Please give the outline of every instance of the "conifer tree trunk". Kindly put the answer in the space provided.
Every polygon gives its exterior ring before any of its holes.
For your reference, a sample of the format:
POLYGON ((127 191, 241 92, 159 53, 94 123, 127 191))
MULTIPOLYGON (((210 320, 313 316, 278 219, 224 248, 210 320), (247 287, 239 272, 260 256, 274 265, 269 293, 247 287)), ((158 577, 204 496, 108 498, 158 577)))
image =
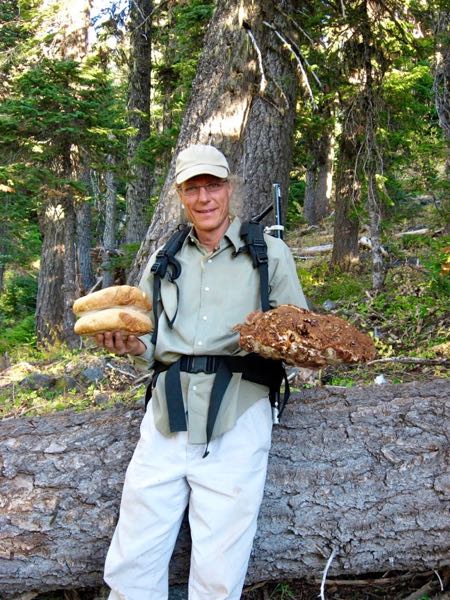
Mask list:
POLYGON ((357 172, 357 156, 360 147, 357 135, 361 124, 358 118, 361 112, 354 109, 353 102, 344 112, 344 123, 339 142, 339 155, 337 171, 335 195, 335 215, 332 260, 332 264, 344 270, 350 270, 358 258, 358 241, 359 223, 358 210, 361 200, 361 186, 357 172))
MULTIPOLYGON (((41 228, 43 239, 38 285, 36 321, 37 338, 40 344, 49 345, 58 340, 65 341, 72 346, 77 344, 73 333, 74 317, 72 307, 76 292, 76 221, 73 196, 66 185, 59 190, 50 190, 41 212, 41 228)), ((49 55, 57 59, 66 58, 79 59, 84 56, 87 50, 87 38, 91 0, 85 0, 81 3, 75 3, 70 0, 59 1, 49 0, 45 4, 48 11, 42 25, 43 32, 50 27, 55 33, 49 55)), ((65 179, 78 179, 81 172, 79 157, 79 149, 66 144, 52 166, 54 174, 65 179)))
POLYGON ((308 225, 316 225, 318 221, 316 215, 315 209, 316 203, 316 174, 317 168, 315 159, 313 159, 307 167, 305 179, 305 190, 303 210, 304 217, 308 225))
POLYGON ((369 218, 369 228, 372 251, 372 288, 378 291, 383 287, 385 272, 381 250, 381 215, 380 200, 377 188, 376 177, 380 170, 379 160, 380 150, 377 145, 376 134, 376 128, 377 116, 373 74, 371 39, 372 35, 369 15, 367 11, 367 4, 364 2, 366 18, 362 29, 363 35, 365 70, 365 84, 366 132, 365 149, 366 153, 365 168, 367 183, 367 206, 369 218))
POLYGON ((82 295, 88 292, 95 282, 95 277, 93 271, 91 256, 92 242, 92 238, 91 234, 92 224, 91 205, 87 202, 76 203, 76 220, 77 260, 79 268, 80 278, 80 286, 82 295))
POLYGON ((130 53, 128 107, 128 124, 136 131, 128 137, 129 182, 126 188, 127 220, 125 236, 126 243, 141 242, 144 238, 148 223, 146 216, 150 197, 152 182, 152 175, 148 165, 142 162, 138 155, 139 146, 150 136, 150 84, 151 62, 151 22, 152 4, 151 0, 134 0, 130 5, 130 53))
POLYGON ((434 19, 436 45, 435 58, 434 87, 436 108, 439 119, 439 123, 442 129, 447 148, 446 172, 448 180, 450 181, 450 10, 446 7, 442 6, 435 16, 434 19))
MULTIPOLYGON (((92 223, 91 204, 87 201, 83 201, 75 203, 76 219, 76 240, 77 260, 79 271, 79 284, 77 287, 81 288, 81 295, 85 294, 91 289, 95 282, 95 278, 93 270, 91 254, 92 244, 92 223)), ((80 179, 85 186, 86 190, 90 190, 90 170, 86 165, 82 171, 80 179)))
POLYGON ((325 131, 321 138, 313 143, 311 149, 314 153, 314 158, 306 172, 306 183, 304 203, 304 215, 306 220, 309 225, 316 225, 324 218, 328 215, 332 188, 333 158, 333 135, 330 131, 325 131))
POLYGON ((61 291, 64 278, 64 257, 65 219, 64 208, 58 196, 49 195, 45 198, 40 218, 40 226, 43 237, 40 266, 38 277, 38 287, 36 305, 36 331, 38 341, 45 345, 51 344, 61 339, 64 310, 64 300, 61 291))
POLYGON ((320 221, 329 215, 332 190, 333 171, 334 151, 334 132, 328 131, 323 135, 322 151, 317 172, 316 195, 316 218, 320 221))
POLYGON ((78 346, 79 342, 79 337, 75 334, 73 330, 76 318, 72 310, 73 304, 77 296, 76 275, 77 256, 76 255, 76 217, 73 197, 70 191, 68 191, 65 201, 64 211, 65 215, 64 240, 64 265, 63 288, 63 300, 64 304, 63 317, 63 339, 69 347, 74 348, 78 346))
POLYGON ((109 155, 108 160, 111 167, 105 174, 105 184, 106 188, 105 199, 105 219, 103 235, 102 264, 102 287, 104 288, 114 284, 114 275, 111 262, 111 257, 116 248, 116 237, 115 233, 116 217, 117 184, 115 174, 113 170, 114 164, 114 157, 109 155))
MULTIPOLYGON (((245 218, 256 214, 272 202, 272 183, 281 183, 285 210, 286 196, 291 160, 291 146, 294 127, 295 105, 298 85, 294 64, 289 53, 271 29, 263 25, 263 20, 276 25, 278 18, 271 3, 242 3, 238 0, 225 0, 218 3, 205 36, 204 46, 192 87, 192 94, 186 111, 172 162, 153 218, 129 276, 129 282, 136 282, 151 253, 166 240, 181 218, 179 200, 173 187, 175 157, 179 151, 192 143, 210 143, 220 148, 228 158, 231 169, 242 181, 243 193, 238 195, 233 211, 245 218)), ((291 10, 290 2, 285 2, 285 11, 291 10)))

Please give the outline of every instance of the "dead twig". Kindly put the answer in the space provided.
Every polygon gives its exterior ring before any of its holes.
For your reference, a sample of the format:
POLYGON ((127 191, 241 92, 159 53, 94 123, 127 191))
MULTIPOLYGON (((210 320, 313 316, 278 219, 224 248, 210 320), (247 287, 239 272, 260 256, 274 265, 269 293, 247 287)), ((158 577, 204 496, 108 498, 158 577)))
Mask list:
POLYGON ((112 370, 120 373, 130 378, 134 378, 135 376, 135 374, 129 372, 118 368, 109 363, 110 362, 106 363, 106 367, 110 368, 112 370))
MULTIPOLYGON (((371 578, 365 579, 340 579, 328 578, 328 584, 338 587, 340 586, 345 587, 353 586, 357 587, 380 586, 391 585, 410 580, 414 574, 410 573, 406 573, 404 574, 398 575, 391 577, 380 577, 375 579, 371 578)), ((424 577, 432 575, 434 571, 419 572, 420 577, 424 577)), ((312 580, 314 584, 319 584, 323 580, 316 578, 312 580)))

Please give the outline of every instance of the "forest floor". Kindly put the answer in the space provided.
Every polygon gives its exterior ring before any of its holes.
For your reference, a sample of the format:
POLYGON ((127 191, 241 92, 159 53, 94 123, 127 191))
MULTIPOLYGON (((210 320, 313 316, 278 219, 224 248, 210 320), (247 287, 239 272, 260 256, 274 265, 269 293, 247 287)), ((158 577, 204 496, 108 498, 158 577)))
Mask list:
MULTIPOLYGON (((293 387, 322 385, 349 386, 379 383, 402 383, 414 380, 425 381, 450 375, 450 312, 448 306, 450 291, 450 240, 438 211, 427 201, 419 201, 392 221, 391 231, 385 231, 387 272, 383 290, 376 294, 371 290, 371 253, 367 247, 362 247, 359 261, 351 273, 341 273, 329 270, 330 249, 325 246, 332 242, 332 222, 316 228, 303 225, 289 231, 287 241, 297 261, 299 275, 313 310, 335 314, 348 320, 361 330, 372 335, 378 352, 378 359, 368 365, 328 367, 320 372, 303 371, 296 374, 293 387), (308 250, 319 245, 319 250, 308 250)), ((0 356, 0 419, 42 414, 65 409, 79 410, 108 408, 117 402, 142 402, 147 375, 136 371, 125 358, 108 355, 97 349, 88 341, 80 341, 80 349, 54 348, 48 351, 27 348, 0 356)), ((382 573, 356 579, 327 580, 325 597, 329 600, 421 600, 450 598, 448 583, 450 573, 382 573)), ((320 580, 269 583, 253 586, 244 591, 243 600, 309 600, 320 597, 320 580)), ((91 600, 104 597, 100 591, 72 590, 38 595, 37 600, 91 600)))

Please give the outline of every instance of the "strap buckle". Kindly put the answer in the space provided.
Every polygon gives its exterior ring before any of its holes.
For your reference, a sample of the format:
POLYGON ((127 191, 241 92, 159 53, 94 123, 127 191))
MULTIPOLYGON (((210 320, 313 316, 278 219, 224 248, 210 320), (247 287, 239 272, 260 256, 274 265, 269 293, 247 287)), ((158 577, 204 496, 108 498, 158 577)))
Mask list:
POLYGON ((180 363, 180 370, 190 373, 203 373, 207 374, 216 373, 218 365, 218 361, 215 356, 203 355, 190 355, 188 356, 182 356, 180 363))

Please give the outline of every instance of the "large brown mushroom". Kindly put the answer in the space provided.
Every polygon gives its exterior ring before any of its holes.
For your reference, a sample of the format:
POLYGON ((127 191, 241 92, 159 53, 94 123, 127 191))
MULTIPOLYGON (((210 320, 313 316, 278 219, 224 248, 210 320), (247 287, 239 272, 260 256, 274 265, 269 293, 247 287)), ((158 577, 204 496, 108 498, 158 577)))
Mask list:
POLYGON ((236 325, 233 329, 240 333, 240 345, 245 351, 257 353, 266 358, 282 360, 288 364, 303 367, 316 368, 343 363, 365 362, 375 358, 376 352, 372 339, 341 318, 332 315, 315 313, 293 305, 287 304, 265 312, 252 312, 243 324, 236 325))

